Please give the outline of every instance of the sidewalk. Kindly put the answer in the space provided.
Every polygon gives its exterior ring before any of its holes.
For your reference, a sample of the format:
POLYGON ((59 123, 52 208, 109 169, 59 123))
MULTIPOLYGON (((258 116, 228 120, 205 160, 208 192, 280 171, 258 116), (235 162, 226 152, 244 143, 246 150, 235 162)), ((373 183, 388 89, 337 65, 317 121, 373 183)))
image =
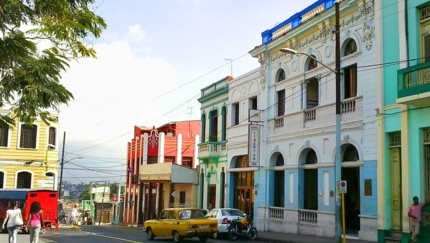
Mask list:
MULTIPOLYGON (((18 243, 23 242, 29 242, 30 240, 30 235, 28 234, 19 233, 17 237, 17 241, 18 243)), ((7 243, 5 242, 9 242, 8 239, 9 241, 8 237, 9 237, 8 233, 0 233, 0 242, 7 243)), ((46 242, 42 240, 40 236, 44 236, 41 234, 40 233, 39 239, 38 243, 44 243, 46 242)))
MULTIPOLYGON (((331 243, 336 242, 334 238, 309 235, 291 234, 275 232, 260 232, 259 230, 258 234, 257 241, 261 241, 273 243, 309 243, 307 242, 314 243, 331 243)), ((131 225, 127 226, 123 225, 116 225, 117 227, 126 228, 134 230, 143 230, 142 225, 131 225)), ((346 243, 374 243, 376 242, 352 239, 347 236, 346 243)))
MULTIPOLYGON (((308 235, 291 234, 274 232, 258 232, 258 235, 257 240, 262 241, 274 243, 305 243, 309 242, 316 243, 331 243, 336 242, 334 238, 309 235, 308 235)), ((345 242, 352 243, 371 243, 371 241, 367 241, 347 238, 345 242)))

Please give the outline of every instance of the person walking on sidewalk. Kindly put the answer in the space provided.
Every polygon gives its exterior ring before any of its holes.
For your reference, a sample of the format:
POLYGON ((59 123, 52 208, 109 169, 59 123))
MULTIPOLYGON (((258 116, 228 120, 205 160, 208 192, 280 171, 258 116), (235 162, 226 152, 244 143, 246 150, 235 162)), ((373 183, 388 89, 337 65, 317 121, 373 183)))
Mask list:
POLYGON ((71 224, 75 225, 77 224, 76 219, 78 213, 77 209, 77 205, 75 203, 73 210, 72 208, 71 217, 71 224))
POLYGON ((416 195, 413 198, 413 204, 409 207, 408 216, 410 220, 410 230, 412 234, 411 239, 408 240, 408 243, 415 242, 417 242, 417 237, 419 233, 420 224, 421 220, 421 213, 422 207, 426 204, 428 204, 428 202, 424 203, 419 203, 419 199, 416 195))
POLYGON ((27 226, 29 230, 30 236, 30 243, 38 243, 39 239, 40 230, 44 227, 44 220, 43 213, 41 209, 41 205, 39 202, 35 201, 34 203, 33 201, 30 207, 30 211, 27 222, 27 226))
POLYGON ((10 204, 11 209, 6 210, 6 215, 4 220, 3 222, 2 229, 6 228, 5 227, 5 223, 7 222, 7 228, 9 235, 9 243, 16 243, 17 241, 17 234, 19 230, 20 226, 15 224, 17 217, 22 220, 22 216, 21 211, 15 201, 11 201, 10 204))

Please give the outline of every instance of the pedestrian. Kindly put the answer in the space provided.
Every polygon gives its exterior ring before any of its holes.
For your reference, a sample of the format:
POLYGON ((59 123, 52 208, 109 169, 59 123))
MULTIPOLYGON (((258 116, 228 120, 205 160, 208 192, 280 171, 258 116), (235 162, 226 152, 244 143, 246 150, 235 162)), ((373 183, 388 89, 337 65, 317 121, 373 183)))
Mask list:
POLYGON ((15 201, 11 201, 9 205, 10 205, 10 209, 7 210, 5 218, 3 222, 2 229, 6 228, 5 227, 5 223, 7 222, 7 229, 9 236, 9 243, 16 243, 17 241, 17 234, 20 228, 20 227, 23 223, 21 211, 18 207, 17 203, 15 201))
POLYGON ((72 208, 71 217, 71 224, 77 225, 76 224, 76 222, 77 212, 78 214, 77 210, 77 206, 75 203, 73 210, 72 208))
POLYGON ((44 220, 43 213, 41 209, 41 205, 39 202, 35 201, 34 203, 33 201, 30 207, 30 211, 27 222, 27 226, 29 230, 30 236, 30 243, 38 243, 39 237, 40 232, 41 228, 44 228, 44 220))
POLYGON ((424 203, 419 203, 419 199, 416 195, 413 198, 413 204, 409 207, 408 216, 410 220, 410 230, 412 234, 411 239, 408 240, 408 243, 415 242, 417 242, 417 237, 419 233, 420 224, 421 218, 421 213, 422 207, 428 202, 424 203))

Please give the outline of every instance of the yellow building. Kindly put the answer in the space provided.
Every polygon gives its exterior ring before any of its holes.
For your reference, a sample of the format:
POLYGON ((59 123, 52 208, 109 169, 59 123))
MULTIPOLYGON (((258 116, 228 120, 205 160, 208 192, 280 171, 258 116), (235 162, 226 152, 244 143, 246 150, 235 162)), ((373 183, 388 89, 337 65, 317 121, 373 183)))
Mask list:
MULTIPOLYGON (((17 121, 14 127, 9 128, 11 129, 0 128, 0 188, 32 188, 57 189, 58 161, 58 149, 59 145, 58 136, 59 126, 57 114, 51 114, 55 121, 50 123, 50 125, 45 124, 42 120, 38 119, 34 122, 32 126, 29 126, 17 121)), ((0 110, 0 114, 7 114, 9 110, 0 110)))

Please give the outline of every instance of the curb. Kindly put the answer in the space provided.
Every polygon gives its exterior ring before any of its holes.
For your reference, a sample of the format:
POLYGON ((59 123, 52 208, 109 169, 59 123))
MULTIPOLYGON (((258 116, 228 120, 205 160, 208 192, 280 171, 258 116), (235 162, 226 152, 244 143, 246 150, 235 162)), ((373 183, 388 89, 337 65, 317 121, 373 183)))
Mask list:
POLYGON ((128 226, 120 225, 115 226, 119 228, 124 228, 132 230, 136 230, 143 231, 144 229, 143 230, 143 225, 135 226, 128 225, 130 226, 128 226))

